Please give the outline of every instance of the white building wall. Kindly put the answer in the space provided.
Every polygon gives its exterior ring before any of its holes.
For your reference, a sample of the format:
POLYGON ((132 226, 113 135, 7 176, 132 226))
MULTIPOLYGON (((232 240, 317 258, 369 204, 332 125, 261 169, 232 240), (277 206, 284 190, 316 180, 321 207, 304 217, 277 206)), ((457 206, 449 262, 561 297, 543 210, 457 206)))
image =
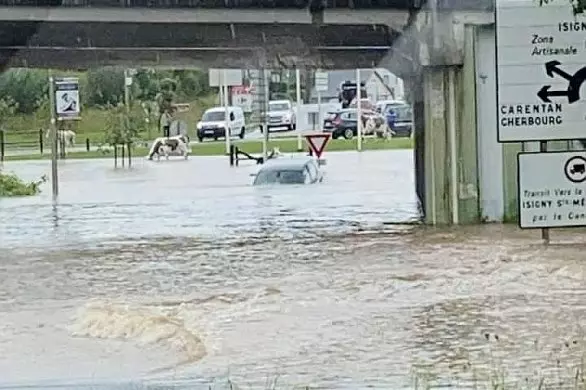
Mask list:
MULTIPOLYGON (((393 98, 388 91, 376 76, 374 74, 369 77, 366 83, 367 92, 370 99, 373 103, 379 100, 389 100, 393 98)), ((388 70, 383 68, 378 68, 377 71, 384 79, 386 75, 389 81, 388 86, 395 89, 395 98, 399 100, 404 97, 404 88, 402 79, 399 78, 388 70)))
POLYGON ((475 47, 477 98, 476 104, 477 116, 477 140, 481 217, 487 221, 502 222, 505 211, 503 161, 503 146, 497 142, 497 114, 496 85, 495 26, 478 26, 475 47))

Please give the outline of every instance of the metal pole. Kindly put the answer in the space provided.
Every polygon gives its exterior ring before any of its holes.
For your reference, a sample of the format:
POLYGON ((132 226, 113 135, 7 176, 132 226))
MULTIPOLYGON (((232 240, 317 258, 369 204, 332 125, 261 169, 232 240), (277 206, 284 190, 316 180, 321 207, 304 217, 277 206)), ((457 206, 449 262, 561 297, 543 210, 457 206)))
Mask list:
POLYGON ((4 131, 1 127, 0 130, 0 165, 3 163, 5 154, 5 144, 4 131))
POLYGON ((318 131, 321 127, 322 122, 321 117, 321 93, 318 89, 317 93, 318 105, 318 112, 317 116, 318 126, 318 131))
MULTIPOLYGON (((550 241, 550 233, 549 228, 542 228, 541 231, 542 240, 545 245, 549 245, 550 241)), ((540 141, 540 152, 547 152, 548 147, 547 146, 547 141, 540 141)))
POLYGON ((457 155, 456 128, 456 120, 455 107, 456 103, 455 90, 455 76, 453 67, 448 68, 448 130, 450 154, 451 185, 452 221, 454 225, 459 224, 459 210, 458 187, 458 177, 457 170, 458 166, 457 155))
POLYGON ((230 124, 228 96, 228 87, 226 84, 226 71, 224 68, 221 73, 222 74, 221 79, 221 88, 223 91, 223 103, 225 111, 225 140, 226 154, 230 154, 230 143, 231 139, 230 138, 231 134, 230 129, 230 124))
POLYGON ((51 176, 52 184, 52 194, 54 204, 57 200, 59 191, 58 176, 58 142, 56 120, 55 84, 55 81, 50 70, 49 72, 49 94, 50 102, 51 144, 51 156, 52 178, 51 176))
POLYGON ((220 106, 224 104, 224 100, 223 79, 223 72, 220 70, 218 70, 219 92, 219 103, 218 105, 220 106))
POLYGON ((361 90, 360 73, 360 69, 356 69, 356 98, 357 120, 357 150, 362 152, 362 121, 361 98, 361 90))
POLYGON ((299 129, 301 106, 302 102, 301 101, 301 84, 300 69, 296 69, 296 100, 297 104, 296 115, 296 121, 297 143, 297 151, 302 151, 303 150, 301 130, 299 129))
POLYGON ((263 118, 264 118, 263 129, 264 127, 263 140, 263 162, 267 162, 268 153, 269 131, 268 125, 269 125, 268 113, 269 111, 269 86, 268 73, 263 69, 260 71, 262 72, 261 77, 263 77, 264 85, 264 102, 263 100, 264 107, 263 109, 264 113, 263 118))
POLYGON ((129 112, 130 108, 129 109, 130 99, 130 95, 129 74, 128 69, 124 69, 124 102, 127 112, 129 112))

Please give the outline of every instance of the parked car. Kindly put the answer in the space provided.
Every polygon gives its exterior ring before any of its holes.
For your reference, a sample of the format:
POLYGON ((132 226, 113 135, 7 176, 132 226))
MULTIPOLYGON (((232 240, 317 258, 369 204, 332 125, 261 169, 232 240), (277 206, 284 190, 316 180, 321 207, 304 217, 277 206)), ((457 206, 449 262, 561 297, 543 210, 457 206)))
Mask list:
POLYGON ((197 123, 197 137, 201 143, 206 138, 212 138, 216 140, 221 137, 226 137, 226 127, 230 136, 239 136, 242 140, 245 136, 245 126, 246 128, 244 113, 241 107, 233 106, 229 106, 228 108, 229 118, 227 122, 225 118, 226 107, 216 107, 206 110, 202 116, 201 121, 197 123))
POLYGON ((411 137, 413 133, 413 115, 412 108, 409 104, 403 103, 404 104, 393 105, 389 106, 384 114, 387 118, 387 113, 392 109, 395 113, 395 119, 392 128, 395 133, 395 136, 400 137, 411 137))
POLYGON ((253 182, 253 186, 281 184, 314 184, 323 181, 323 174, 315 158, 309 157, 302 158, 280 159, 270 160, 262 166, 258 172, 254 174, 255 178, 253 182))
MULTIPOLYGON (((346 139, 351 139, 355 136, 357 136, 357 115, 356 110, 348 108, 333 112, 328 112, 325 117, 323 127, 323 131, 331 134, 332 139, 336 139, 342 137, 346 139)), ((381 116, 374 111, 365 110, 360 113, 362 113, 362 119, 364 135, 370 135, 365 130, 365 125, 368 118, 374 116, 381 116)))
POLYGON ((272 129, 279 128, 283 128, 290 131, 296 129, 296 116, 291 100, 274 100, 269 102, 268 107, 268 125, 269 133, 272 129))
POLYGON ((382 100, 376 102, 375 108, 377 112, 384 115, 391 107, 399 106, 407 104, 407 103, 401 100, 382 100))
POLYGON ((336 139, 343 137, 347 139, 351 139, 357 135, 357 114, 355 109, 343 109, 335 112, 328 112, 324 118, 323 131, 331 134, 332 139, 336 139))

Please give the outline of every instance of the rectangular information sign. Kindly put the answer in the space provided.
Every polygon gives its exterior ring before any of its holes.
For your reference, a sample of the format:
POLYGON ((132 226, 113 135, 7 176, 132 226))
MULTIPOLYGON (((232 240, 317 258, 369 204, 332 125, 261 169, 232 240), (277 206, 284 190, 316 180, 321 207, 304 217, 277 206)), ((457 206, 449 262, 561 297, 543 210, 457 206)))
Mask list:
POLYGON ((574 152, 527 152, 518 154, 518 188, 519 226, 524 229, 586 226, 586 151, 578 151, 574 152))
POLYGON ((55 111, 59 120, 63 120, 80 119, 80 108, 79 85, 79 81, 77 78, 70 77, 66 78, 55 78, 55 111))
POLYGON ((514 142, 581 139, 586 137, 586 102, 582 85, 586 78, 586 48, 584 36, 586 29, 586 18, 582 1, 556 0, 552 1, 524 0, 496 0, 496 39, 498 142, 514 142))

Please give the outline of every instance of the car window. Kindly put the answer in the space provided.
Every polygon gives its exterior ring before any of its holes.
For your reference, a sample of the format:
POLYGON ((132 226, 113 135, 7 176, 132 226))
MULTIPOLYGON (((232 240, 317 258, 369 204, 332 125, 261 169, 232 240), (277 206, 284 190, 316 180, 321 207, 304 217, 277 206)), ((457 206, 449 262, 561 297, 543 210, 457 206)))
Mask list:
POLYGON ((303 170, 300 169, 296 170, 262 170, 256 177, 254 183, 255 185, 278 184, 304 184, 306 181, 307 173, 303 170))
POLYGON ((269 111, 283 111, 290 110, 290 107, 289 103, 269 103, 269 111))
POLYGON ((207 111, 202 117, 202 121, 219 121, 224 120, 226 114, 222 111, 207 111))
POLYGON ((350 113, 346 113, 347 117, 346 119, 356 120, 357 116, 358 115, 354 112, 348 112, 350 113))

